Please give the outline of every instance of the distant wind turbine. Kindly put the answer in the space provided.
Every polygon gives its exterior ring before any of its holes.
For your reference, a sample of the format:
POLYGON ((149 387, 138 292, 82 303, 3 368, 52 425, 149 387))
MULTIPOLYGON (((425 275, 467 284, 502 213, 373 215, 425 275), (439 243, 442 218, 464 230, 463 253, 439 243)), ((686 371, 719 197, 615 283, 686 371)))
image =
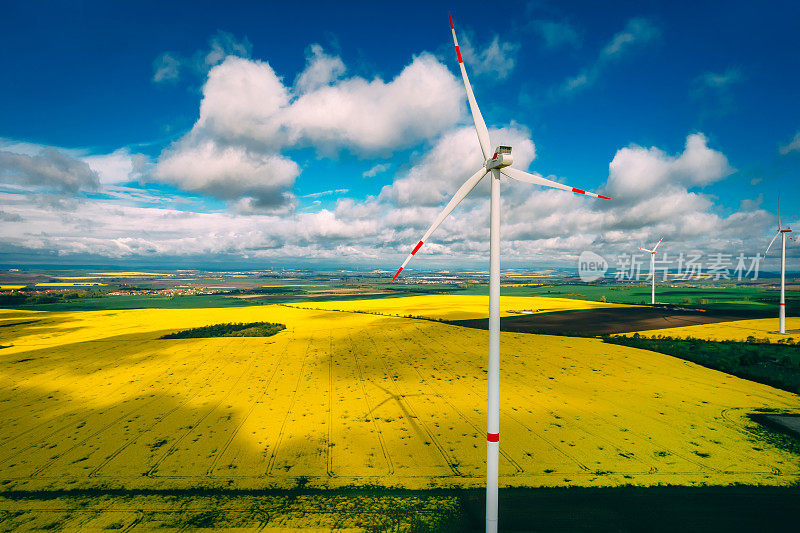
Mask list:
POLYGON ((781 287, 779 309, 779 333, 785 334, 785 280, 786 252, 786 238, 794 240, 792 237, 786 234, 793 232, 789 227, 783 228, 780 213, 780 196, 778 199, 778 231, 772 240, 764 253, 764 258, 766 258, 767 253, 778 236, 780 235, 782 239, 781 270, 781 287))
POLYGON ((647 249, 642 247, 639 247, 640 250, 647 252, 651 254, 650 271, 652 279, 651 304, 655 305, 655 280, 654 263, 656 251, 659 245, 663 241, 663 236, 654 247, 652 250, 647 249))
POLYGON ((500 288, 500 179, 501 175, 520 181, 555 188, 599 198, 611 199, 605 196, 588 192, 510 167, 513 161, 510 146, 499 146, 493 151, 487 127, 479 109, 468 78, 451 17, 450 24, 457 56, 484 163, 458 190, 405 260, 394 276, 393 282, 431 235, 454 209, 482 179, 486 174, 491 173, 490 246, 489 344, 488 371, 487 460, 486 515, 486 532, 497 532, 498 506, 499 425, 500 288))

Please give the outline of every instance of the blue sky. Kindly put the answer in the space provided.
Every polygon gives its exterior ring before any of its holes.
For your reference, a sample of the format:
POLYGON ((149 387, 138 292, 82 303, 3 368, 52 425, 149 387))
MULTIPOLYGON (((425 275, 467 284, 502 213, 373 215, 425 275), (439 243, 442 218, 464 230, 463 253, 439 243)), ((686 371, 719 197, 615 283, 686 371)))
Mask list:
MULTIPOLYGON (((612 255, 663 236, 673 249, 757 253, 772 235, 777 189, 781 189, 784 219, 797 221, 800 124, 796 22, 800 8, 792 2, 568 2, 507 3, 487 13, 485 4, 463 2, 311 4, 299 11, 295 4, 189 2, 185 4, 72 2, 43 5, 7 4, 0 19, 0 63, 7 75, 0 87, 0 189, 3 196, 3 263, 36 261, 72 263, 207 262, 212 266, 243 264, 362 264, 391 269, 418 239, 449 196, 476 166, 464 154, 479 150, 470 123, 446 15, 451 10, 476 96, 490 128, 501 128, 495 140, 515 141, 521 166, 580 188, 618 193, 607 207, 532 186, 508 185, 504 253, 510 266, 567 263, 585 249, 612 255)), ((486 250, 486 192, 478 188, 436 234, 420 259, 431 265, 480 265, 486 250)))

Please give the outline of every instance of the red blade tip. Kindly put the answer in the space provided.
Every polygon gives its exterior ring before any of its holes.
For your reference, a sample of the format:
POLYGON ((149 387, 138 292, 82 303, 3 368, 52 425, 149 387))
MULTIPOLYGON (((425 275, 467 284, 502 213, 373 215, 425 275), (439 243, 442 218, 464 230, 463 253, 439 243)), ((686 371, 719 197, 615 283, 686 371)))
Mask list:
POLYGON ((448 12, 448 17, 449 15, 451 29, 454 29, 453 21, 452 20, 452 16, 450 12, 448 12))
POLYGON ((606 196, 600 195, 598 195, 598 198, 609 200, 612 198, 606 196))
POLYGON ((403 269, 401 266, 393 278, 392 282, 393 280, 394 282, 403 269))

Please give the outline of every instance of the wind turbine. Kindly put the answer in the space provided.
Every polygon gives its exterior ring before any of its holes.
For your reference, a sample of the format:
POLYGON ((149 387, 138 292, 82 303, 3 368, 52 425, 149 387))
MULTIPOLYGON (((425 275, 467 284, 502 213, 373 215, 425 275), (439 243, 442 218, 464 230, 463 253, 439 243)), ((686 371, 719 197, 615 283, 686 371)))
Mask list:
POLYGON ((764 253, 764 258, 766 258, 767 253, 778 236, 780 235, 782 239, 781 272, 781 288, 779 310, 779 333, 786 334, 785 327, 785 276, 786 254, 786 238, 794 239, 786 234, 793 232, 789 227, 783 228, 780 215, 780 197, 778 200, 778 231, 772 240, 764 253))
POLYGON ((513 161, 511 154, 512 148, 508 146, 499 146, 493 151, 487 127, 478 106, 466 72, 452 20, 450 15, 450 24, 457 56, 484 163, 458 190, 405 260, 394 276, 393 282, 431 235, 454 209, 482 179, 486 175, 491 173, 490 246, 489 344, 488 365, 487 463, 486 512, 486 532, 497 532, 498 504, 499 430, 500 282, 500 179, 501 175, 520 181, 559 189, 603 199, 611 198, 579 189, 510 167, 513 161))
POLYGON ((640 250, 647 252, 651 254, 650 271, 652 278, 651 305, 655 305, 655 280, 654 263, 656 251, 659 245, 663 241, 663 236, 654 247, 651 251, 643 247, 639 247, 640 250))

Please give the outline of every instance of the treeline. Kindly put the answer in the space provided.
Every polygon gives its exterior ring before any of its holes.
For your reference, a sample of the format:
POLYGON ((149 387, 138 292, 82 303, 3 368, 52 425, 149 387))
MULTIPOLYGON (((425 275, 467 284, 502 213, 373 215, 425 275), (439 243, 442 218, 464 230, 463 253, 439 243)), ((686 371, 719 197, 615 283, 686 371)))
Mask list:
POLYGON ((254 322, 250 323, 225 323, 199 327, 180 331, 162 336, 161 339, 176 339, 199 338, 226 337, 266 337, 274 335, 286 328, 284 324, 264 322, 254 322))
POLYGON ((694 338, 676 338, 665 336, 644 337, 635 332, 632 336, 602 336, 605 342, 653 351, 673 356, 740 377, 772 386, 796 393, 800 393, 800 346, 791 337, 773 344, 750 336, 746 342, 730 341, 712 341, 694 338))
POLYGON ((0 306, 30 305, 56 303, 71 301, 81 299, 101 298, 106 296, 103 292, 87 290, 79 290, 75 291, 46 293, 38 294, 23 291, 17 291, 5 293, 0 293, 0 306))

